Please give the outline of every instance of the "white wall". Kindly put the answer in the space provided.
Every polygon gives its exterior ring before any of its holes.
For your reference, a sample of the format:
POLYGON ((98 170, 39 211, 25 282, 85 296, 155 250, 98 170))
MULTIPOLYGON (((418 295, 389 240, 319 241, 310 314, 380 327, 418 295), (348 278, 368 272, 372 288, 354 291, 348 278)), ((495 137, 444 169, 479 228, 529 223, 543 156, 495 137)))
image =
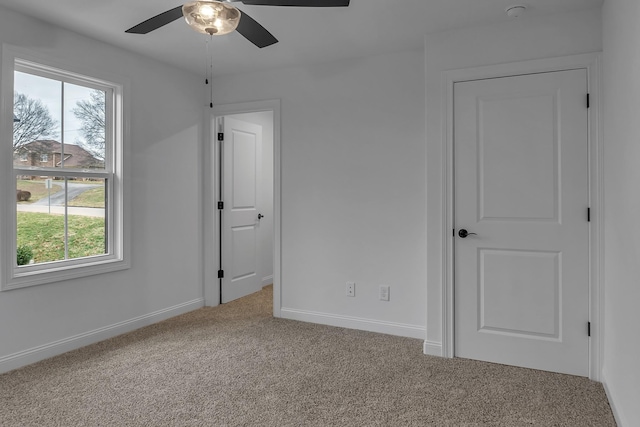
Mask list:
POLYGON ((640 210, 640 120, 640 28, 637 21, 640 16, 640 3, 636 0, 606 0, 603 9, 604 117, 605 145, 604 149, 605 165, 605 347, 603 375, 620 427, 640 426, 640 366, 638 362, 640 351, 640 262, 640 222, 637 217, 640 210))
POLYGON ((262 287, 273 283, 273 208, 273 179, 274 161, 273 157, 274 139, 273 112, 269 111, 233 115, 234 118, 258 125, 262 127, 262 158, 260 186, 259 192, 260 196, 260 212, 266 217, 260 223, 260 277, 262 281, 262 287))
POLYGON ((425 264, 425 230, 424 63, 423 51, 409 51, 366 58, 248 74, 223 76, 214 79, 214 98, 218 105, 267 99, 281 99, 282 223, 282 316, 394 333, 424 338, 425 264), (378 285, 391 285, 391 302, 378 301, 378 285), (345 297, 346 281, 356 281, 356 298, 345 297))
POLYGON ((442 299, 441 290, 443 277, 442 260, 443 207, 441 202, 443 181, 441 164, 442 160, 442 128, 444 124, 442 74, 446 70, 465 68, 601 51, 601 16, 599 8, 577 13, 531 18, 526 15, 516 20, 509 20, 504 23, 490 26, 451 31, 427 35, 425 46, 426 67, 427 179, 427 225, 428 229, 427 268, 428 273, 427 296, 427 340, 433 353, 441 354, 436 351, 442 343, 442 299))
POLYGON ((122 76, 131 82, 130 140, 124 142, 131 147, 131 174, 128 178, 132 186, 132 267, 124 271, 0 293, 0 371, 5 370, 124 331, 161 318, 203 305, 201 243, 201 148, 204 99, 197 75, 185 79, 185 72, 21 15, 0 7, 0 42, 22 47, 55 58, 59 62, 68 60, 78 66, 122 76))

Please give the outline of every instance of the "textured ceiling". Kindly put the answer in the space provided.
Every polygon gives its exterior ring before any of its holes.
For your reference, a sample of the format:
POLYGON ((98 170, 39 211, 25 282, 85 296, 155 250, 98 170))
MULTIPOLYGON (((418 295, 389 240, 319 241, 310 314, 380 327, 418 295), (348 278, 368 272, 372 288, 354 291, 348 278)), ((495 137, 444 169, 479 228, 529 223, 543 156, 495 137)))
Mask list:
MULTIPOLYGON (((218 75, 336 60, 420 47, 425 34, 449 29, 497 23, 511 19, 504 12, 505 8, 514 4, 527 5, 527 13, 519 19, 599 7, 603 0, 527 0, 522 2, 510 0, 352 0, 349 8, 307 8, 235 5, 252 16, 278 38, 280 42, 264 49, 258 49, 237 33, 213 38, 214 74, 218 75)), ((179 0, 58 0, 54 2, 42 0, 0 0, 0 5, 114 45, 170 63, 197 73, 202 73, 205 68, 206 36, 194 32, 181 19, 146 35, 125 34, 125 30, 157 14, 179 5, 179 0)))

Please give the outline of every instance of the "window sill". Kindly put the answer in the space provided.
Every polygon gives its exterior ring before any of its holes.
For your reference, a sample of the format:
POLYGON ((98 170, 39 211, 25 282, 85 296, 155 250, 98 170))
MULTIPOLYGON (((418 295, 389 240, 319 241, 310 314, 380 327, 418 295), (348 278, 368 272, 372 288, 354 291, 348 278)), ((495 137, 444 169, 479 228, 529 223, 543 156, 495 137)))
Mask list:
POLYGON ((29 269, 33 266, 25 266, 26 268, 16 267, 13 271, 13 277, 9 277, 4 280, 0 287, 0 291, 7 291, 56 282, 123 270, 130 268, 130 262, 122 259, 105 258, 91 262, 86 262, 80 265, 76 264, 37 270, 29 269))

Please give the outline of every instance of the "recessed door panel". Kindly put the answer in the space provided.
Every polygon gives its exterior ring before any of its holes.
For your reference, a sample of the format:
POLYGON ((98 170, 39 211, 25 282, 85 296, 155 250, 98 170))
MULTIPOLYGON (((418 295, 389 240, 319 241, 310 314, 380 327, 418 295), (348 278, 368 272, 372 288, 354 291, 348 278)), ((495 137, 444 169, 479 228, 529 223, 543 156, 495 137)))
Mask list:
POLYGON ((561 265, 559 253, 547 252, 488 249, 480 249, 479 311, 478 330, 487 333, 509 334, 520 336, 558 339, 559 335, 559 324, 560 314, 559 298, 561 291, 561 282, 560 273, 561 265))
POLYGON ((558 180, 558 118, 557 97, 555 93, 546 95, 496 98, 496 97, 479 98, 479 126, 480 134, 478 139, 479 165, 480 219, 527 220, 558 220, 558 199, 559 195, 558 180), (519 119, 526 116, 526 122, 519 119))
POLYGON ((232 171, 233 169, 232 209, 247 209, 256 208, 257 180, 256 172, 257 160, 257 155, 256 136, 245 131, 233 130, 232 136, 229 149, 233 150, 232 156, 233 160, 232 171))
POLYGON ((257 275, 256 274, 257 259, 256 252, 257 245, 256 238, 256 226, 232 227, 232 242, 231 279, 234 281, 257 275))

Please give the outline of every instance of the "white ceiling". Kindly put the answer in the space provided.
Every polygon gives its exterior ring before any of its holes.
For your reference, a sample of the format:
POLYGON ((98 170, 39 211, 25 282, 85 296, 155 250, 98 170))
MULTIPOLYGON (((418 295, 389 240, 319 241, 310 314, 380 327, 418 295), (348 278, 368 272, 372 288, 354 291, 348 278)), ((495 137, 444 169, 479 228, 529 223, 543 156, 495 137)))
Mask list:
MULTIPOLYGON (((263 25, 278 39, 279 43, 260 50, 237 33, 213 38, 214 75, 233 73, 365 56, 373 54, 421 47, 425 34, 449 29, 497 23, 511 19, 504 12, 506 7, 520 3, 527 7, 527 13, 519 19, 599 7, 603 0, 352 0, 349 8, 306 8, 236 5, 263 25)), ((146 35, 126 34, 125 30, 153 16, 179 5, 179 0, 0 0, 0 5, 114 45, 164 61, 200 74, 205 70, 206 36, 194 32, 181 19, 146 35)))

